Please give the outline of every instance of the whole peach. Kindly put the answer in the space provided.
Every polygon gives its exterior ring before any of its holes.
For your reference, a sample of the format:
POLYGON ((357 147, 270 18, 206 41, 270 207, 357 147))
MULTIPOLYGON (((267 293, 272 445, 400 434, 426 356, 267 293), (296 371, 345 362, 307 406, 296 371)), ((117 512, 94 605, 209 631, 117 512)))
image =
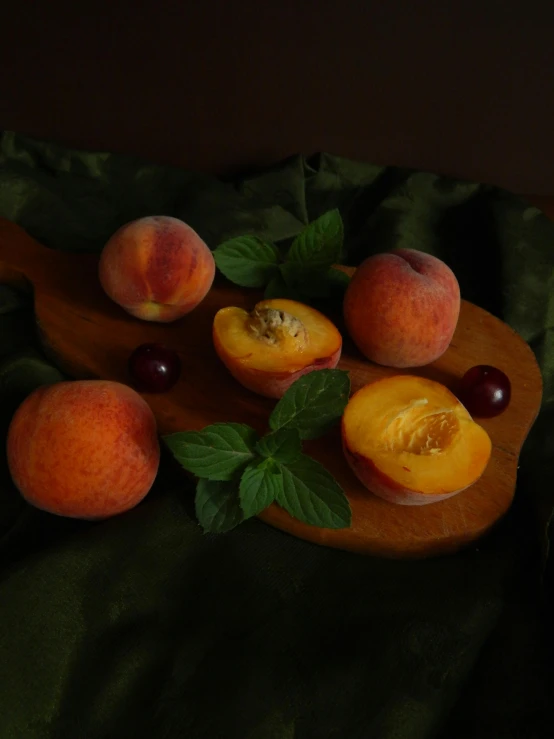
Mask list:
POLYGON ((192 311, 204 298, 212 286, 215 274, 215 263, 212 253, 207 245, 191 227, 177 218, 166 216, 151 216, 138 219, 119 228, 107 242, 101 254, 99 268, 100 283, 108 296, 130 314, 145 321, 171 322, 192 311))
POLYGON ((344 319, 348 332, 360 351, 369 359, 379 364, 396 368, 419 367, 433 362, 445 352, 451 341, 458 322, 461 302, 459 284, 452 270, 441 260, 431 255, 412 249, 401 248, 369 257, 357 268, 346 291, 343 306, 344 319))
POLYGON ((8 465, 13 481, 23 497, 34 506, 57 515, 86 519, 103 519, 133 508, 146 496, 155 480, 159 464, 160 452, 155 418, 149 406, 139 394, 126 385, 109 381, 86 380, 82 381, 64 381, 39 388, 29 395, 15 412, 8 431, 7 446, 8 465))

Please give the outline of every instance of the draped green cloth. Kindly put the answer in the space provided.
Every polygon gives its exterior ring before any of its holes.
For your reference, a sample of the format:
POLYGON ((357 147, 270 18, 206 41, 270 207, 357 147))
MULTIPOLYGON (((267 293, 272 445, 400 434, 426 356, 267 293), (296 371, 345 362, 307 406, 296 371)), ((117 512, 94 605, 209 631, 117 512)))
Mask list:
MULTIPOLYGON (((250 232, 280 242, 294 236, 308 221, 336 206, 344 218, 349 263, 395 246, 415 247, 442 257, 457 273, 463 296, 505 320, 529 342, 540 363, 544 381, 544 405, 523 451, 514 506, 493 533, 457 555, 421 561, 390 561, 323 548, 295 539, 253 519, 224 536, 204 536, 194 518, 191 486, 165 455, 153 491, 133 512, 98 524, 59 518, 33 509, 20 498, 10 479, 3 451, 0 460, 0 739, 430 739, 530 739, 550 736, 552 584, 549 551, 549 527, 554 501, 554 226, 537 208, 498 188, 409 170, 359 163, 324 154, 308 159, 296 156, 269 170, 228 181, 107 153, 78 152, 4 131, 0 144, 0 215, 14 221, 47 246, 67 250, 98 251, 118 226, 140 216, 163 213, 185 219, 213 247, 227 237, 250 232)), ((4 437, 14 408, 36 385, 62 377, 42 355, 34 332, 32 298, 0 286, 0 425, 4 437)))

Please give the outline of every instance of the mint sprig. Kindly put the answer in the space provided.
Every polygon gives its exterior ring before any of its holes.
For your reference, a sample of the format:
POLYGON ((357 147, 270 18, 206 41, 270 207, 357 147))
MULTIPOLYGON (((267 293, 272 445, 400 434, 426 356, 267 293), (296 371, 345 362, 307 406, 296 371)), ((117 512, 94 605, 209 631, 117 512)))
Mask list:
POLYGON ((229 279, 239 286, 257 288, 264 287, 277 274, 280 258, 280 253, 276 246, 255 236, 239 236, 223 243, 215 249, 213 254, 217 268, 229 279))
POLYGON ((303 454, 294 462, 282 468, 282 486, 277 492, 276 501, 292 516, 306 523, 326 528, 343 528, 346 520, 350 525, 351 515, 349 503, 341 488, 329 472, 319 462, 303 454))
POLYGON ((325 213, 317 219, 306 226, 295 238, 287 254, 287 262, 302 267, 325 270, 340 261, 342 257, 344 230, 343 222, 339 210, 335 209, 325 213))
POLYGON ((252 428, 245 424, 229 423, 217 423, 206 427, 201 431, 179 432, 165 436, 165 442, 184 468, 198 477, 221 481, 231 480, 240 471, 253 459, 254 455, 253 447, 257 440, 258 436, 252 428))
POLYGON ((341 487, 324 466, 302 452, 301 440, 317 438, 329 430, 341 417, 349 398, 350 384, 348 373, 341 370, 317 370, 298 379, 288 390, 274 408, 269 420, 270 429, 262 438, 247 424, 227 423, 212 424, 200 431, 181 432, 165 435, 164 441, 183 468, 200 478, 197 485, 195 505, 197 518, 205 532, 220 533, 230 530, 243 521, 259 514, 273 503, 281 506, 292 516, 308 524, 328 528, 343 528, 351 525, 350 505, 341 487))
POLYGON ((306 225, 294 239, 287 252, 283 253, 275 244, 252 235, 239 236, 226 241, 215 248, 213 253, 217 268, 231 281, 243 287, 265 288, 265 298, 287 298, 309 303, 311 299, 339 297, 343 295, 349 280, 345 273, 334 268, 343 259, 344 227, 339 209, 332 209, 306 225))
POLYGON ((297 429, 291 426, 290 428, 279 428, 273 432, 267 434, 257 442, 255 449, 258 454, 265 458, 269 458, 281 463, 290 463, 295 461, 301 454, 301 438, 297 429))
POLYGON ((224 533, 236 527, 243 519, 243 513, 238 501, 236 486, 232 481, 221 481, 202 478, 198 481, 195 500, 195 510, 198 521, 206 533, 224 533))
POLYGON ((312 439, 322 435, 339 419, 348 401, 350 390, 350 382, 348 374, 339 370, 319 370, 300 377, 289 389, 276 405, 269 418, 269 425, 272 430, 283 429, 296 429, 302 439, 312 439))
POLYGON ((239 487, 240 506, 245 518, 249 518, 258 515, 276 500, 279 492, 283 487, 283 474, 280 464, 269 457, 268 459, 259 459, 249 465, 241 476, 239 487))

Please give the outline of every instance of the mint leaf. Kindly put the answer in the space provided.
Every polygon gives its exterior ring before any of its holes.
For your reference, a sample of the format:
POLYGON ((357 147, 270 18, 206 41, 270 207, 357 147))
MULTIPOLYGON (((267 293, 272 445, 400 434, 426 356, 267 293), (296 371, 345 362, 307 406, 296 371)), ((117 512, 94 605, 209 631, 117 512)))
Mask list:
POLYGON ((278 464, 270 458, 251 463, 245 470, 241 478, 239 492, 240 503, 245 519, 257 515, 272 503, 283 486, 283 479, 281 470, 278 464))
POLYGON ((297 461, 287 465, 282 465, 282 488, 276 488, 276 502, 292 516, 297 519, 311 525, 334 529, 345 528, 351 526, 351 511, 349 502, 340 486, 328 471, 314 459, 302 454, 297 461))
POLYGON ((298 430, 294 428, 281 428, 268 434, 258 441, 255 448, 260 455, 266 458, 271 458, 278 462, 287 463, 295 461, 300 456, 301 450, 301 440, 298 430))
MULTIPOLYGON (((268 300, 269 299, 281 298, 288 299, 298 299, 302 294, 288 286, 281 272, 277 272, 268 283, 264 292, 264 299, 268 300)), ((285 265, 281 265, 282 268, 285 265)))
POLYGON ((200 431, 178 432, 164 436, 164 440, 177 461, 189 472, 199 477, 222 481, 229 480, 255 457, 254 448, 258 438, 256 432, 250 427, 244 424, 232 423, 216 423, 206 427, 200 431))
POLYGON ((243 515, 238 498, 236 482, 229 482, 201 479, 197 483, 195 502, 195 510, 197 518, 205 533, 224 533, 238 525, 243 519, 243 515))
POLYGON ((330 295, 343 295, 350 282, 351 277, 343 271, 332 267, 327 273, 327 282, 330 287, 330 295))
POLYGON ((236 284, 245 287, 264 287, 277 271, 280 255, 276 246, 255 236, 240 236, 222 243, 213 252, 216 265, 223 275, 236 284))
POLYGON ((301 296, 305 299, 314 298, 325 298, 342 297, 350 280, 349 276, 340 270, 335 268, 316 269, 291 263, 284 263, 279 267, 285 286, 283 292, 287 291, 294 296, 301 296))
POLYGON ((341 417, 349 398, 350 390, 350 380, 347 371, 326 369, 313 371, 301 377, 292 384, 274 408, 269 419, 269 426, 273 431, 284 428, 296 428, 299 432, 301 439, 314 439, 328 431, 341 417))
POLYGON ((313 268, 327 268, 341 261, 344 233, 343 222, 339 210, 335 209, 324 214, 306 226, 294 240, 286 256, 286 262, 313 268))
POLYGON ((302 295, 308 297, 327 297, 329 290, 327 280, 327 275, 328 269, 315 268, 308 265, 303 265, 293 262, 287 262, 281 265, 279 269, 287 289, 294 295, 302 295))

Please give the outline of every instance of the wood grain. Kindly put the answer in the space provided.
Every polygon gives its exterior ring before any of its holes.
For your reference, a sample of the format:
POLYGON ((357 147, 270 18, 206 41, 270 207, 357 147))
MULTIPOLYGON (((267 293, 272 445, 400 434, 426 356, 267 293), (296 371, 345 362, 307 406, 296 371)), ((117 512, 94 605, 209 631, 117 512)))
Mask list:
MULTIPOLYGON (((264 433, 274 401, 256 396, 235 382, 216 356, 211 339, 212 319, 219 308, 230 304, 250 308, 258 297, 256 291, 240 290, 218 277, 209 295, 193 313, 170 325, 148 323, 132 318, 105 296, 97 280, 97 257, 46 249, 13 223, 0 219, 0 280, 32 285, 37 323, 47 354, 74 378, 100 377, 128 383, 127 358, 136 346, 147 341, 161 341, 179 352, 182 363, 181 381, 166 395, 143 395, 155 413, 161 434, 180 430, 199 429, 214 421, 237 421, 249 424, 264 433)), ((342 455, 338 429, 319 440, 306 443, 305 450, 325 465, 344 488, 352 505, 353 523, 348 530, 326 530, 300 523, 274 504, 261 515, 263 521, 291 534, 316 543, 362 553, 390 557, 421 557, 453 552, 488 532, 510 507, 515 489, 519 452, 540 408, 542 385, 540 372, 531 349, 509 326, 473 304, 463 301, 459 322, 450 349, 436 362, 415 372, 442 382, 455 392, 457 383, 468 367, 483 363, 495 365, 507 373, 512 383, 512 402, 502 415, 482 422, 493 442, 493 454, 485 474, 475 485, 451 499, 422 507, 395 506, 372 495, 353 476, 342 455)), ((372 364, 360 355, 346 337, 340 368, 350 372, 353 392, 372 379, 399 372, 372 364)), ((335 317, 344 334, 340 319, 335 317)))

